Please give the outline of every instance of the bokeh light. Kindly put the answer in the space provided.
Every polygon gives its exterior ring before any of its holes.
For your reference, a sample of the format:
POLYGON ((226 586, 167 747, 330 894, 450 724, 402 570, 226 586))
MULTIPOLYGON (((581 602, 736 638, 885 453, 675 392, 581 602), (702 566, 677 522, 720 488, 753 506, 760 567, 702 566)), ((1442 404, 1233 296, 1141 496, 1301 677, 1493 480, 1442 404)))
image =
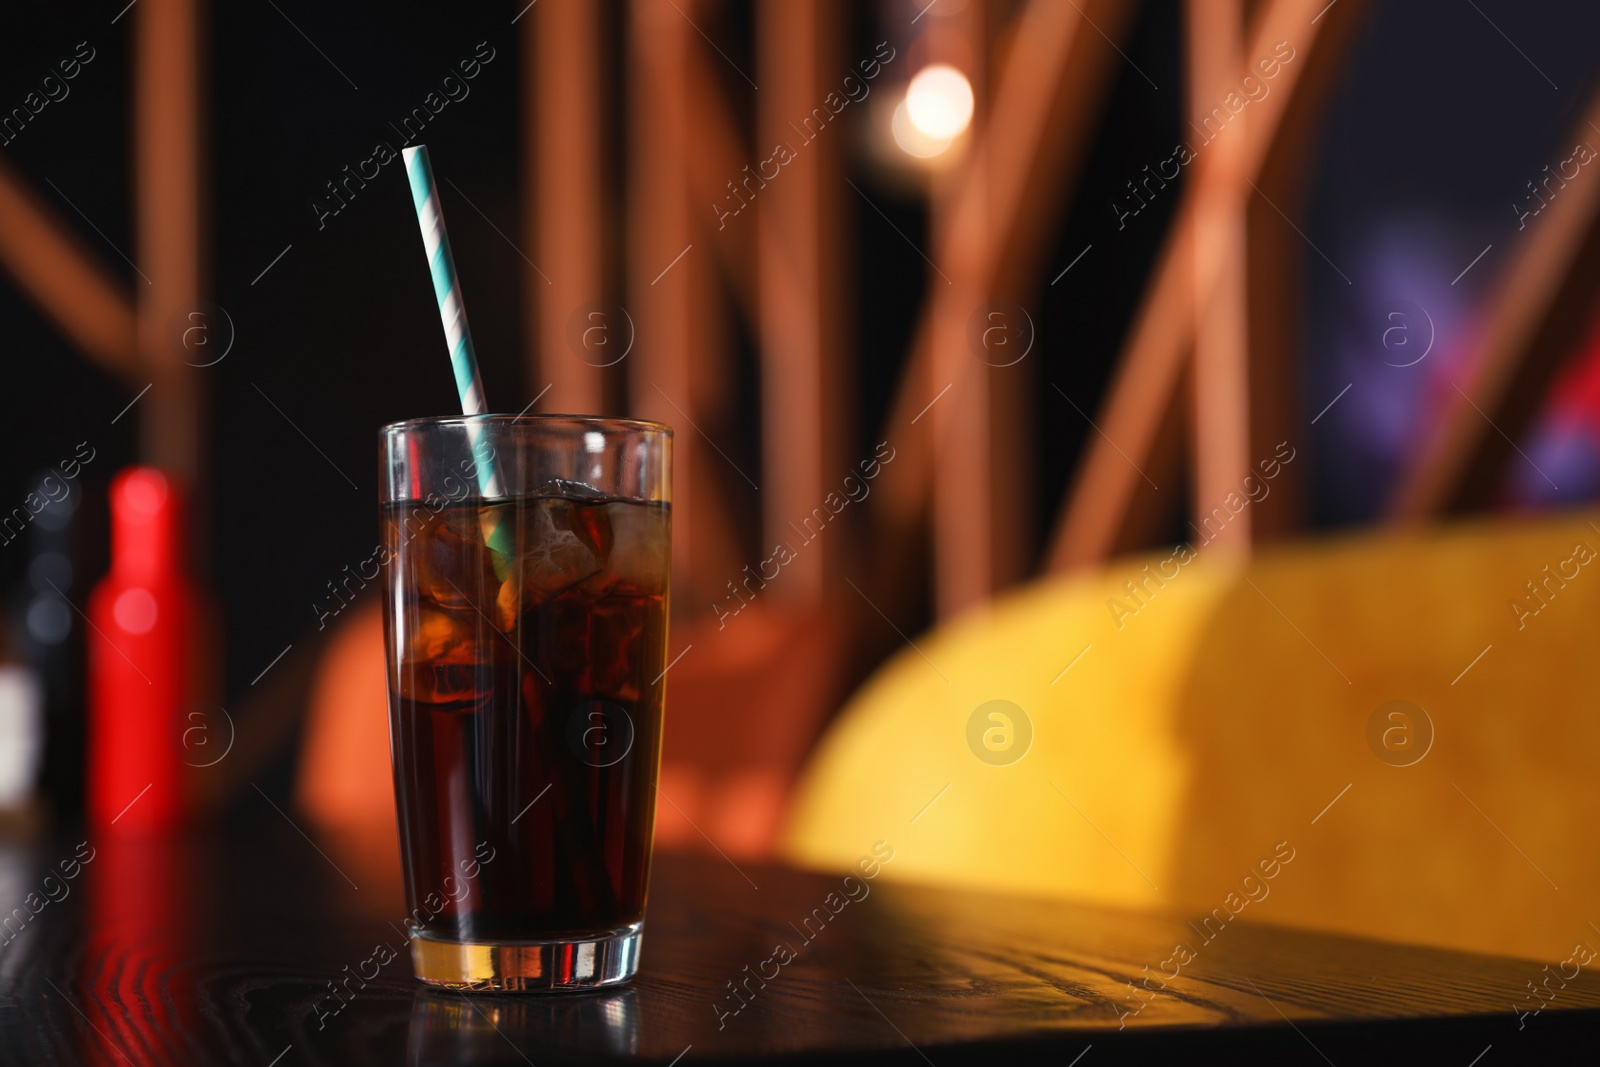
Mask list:
POLYGON ((912 78, 907 89, 905 101, 907 116, 912 126, 926 137, 948 141, 962 133, 970 123, 974 112, 974 95, 970 82, 962 72, 949 64, 936 63, 925 67, 912 78))
POLYGON ((915 126, 909 116, 907 102, 902 99, 895 108, 890 121, 890 129, 896 143, 906 154, 918 159, 928 159, 939 155, 949 147, 952 139, 947 137, 930 137, 915 126))

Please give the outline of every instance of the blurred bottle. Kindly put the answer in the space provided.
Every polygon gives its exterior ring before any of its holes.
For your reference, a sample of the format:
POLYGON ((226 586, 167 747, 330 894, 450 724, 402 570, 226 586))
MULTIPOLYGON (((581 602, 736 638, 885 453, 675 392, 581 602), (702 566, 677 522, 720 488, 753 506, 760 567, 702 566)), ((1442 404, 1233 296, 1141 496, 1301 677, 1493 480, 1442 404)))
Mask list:
POLYGON ((197 697, 195 643, 198 597, 182 566, 185 514, 177 485, 168 476, 153 468, 133 467, 118 474, 111 483, 111 570, 94 590, 88 602, 88 817, 95 827, 133 833, 164 831, 177 825, 185 815, 183 768, 180 743, 182 711, 197 697))
POLYGON ((95 521, 104 514, 89 501, 90 488, 63 480, 57 471, 43 471, 34 479, 34 496, 50 501, 35 517, 25 533, 26 572, 11 601, 17 655, 31 668, 42 688, 43 767, 38 786, 53 814, 71 819, 81 815, 84 805, 84 625, 74 605, 84 603, 89 577, 104 568, 103 523, 95 521))
POLYGON ((34 668, 17 658, 15 643, 8 632, 0 628, 0 707, 0 831, 9 832, 36 822, 36 795, 44 744, 44 720, 42 688, 34 668))

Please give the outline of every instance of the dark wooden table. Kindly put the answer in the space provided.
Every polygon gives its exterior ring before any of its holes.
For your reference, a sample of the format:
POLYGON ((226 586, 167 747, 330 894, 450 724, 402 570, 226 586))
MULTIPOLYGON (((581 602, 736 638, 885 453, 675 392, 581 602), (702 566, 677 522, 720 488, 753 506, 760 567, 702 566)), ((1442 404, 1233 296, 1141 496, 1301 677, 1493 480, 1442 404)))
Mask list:
POLYGON ((871 882, 867 896, 835 877, 668 854, 658 859, 640 978, 610 993, 547 996, 427 993, 410 977, 393 886, 353 885, 308 838, 270 812, 270 819, 196 839, 136 846, 94 842, 94 858, 69 881, 59 877, 77 842, 52 841, 4 854, 0 903, 23 908, 0 936, 0 1064, 511 1064, 624 1060, 689 1066, 698 1061, 952 1064, 1037 1061, 1062 1065, 1197 1062, 1509 1064, 1586 1048, 1600 1033, 1600 985, 1587 970, 1554 991, 1543 1013, 1518 1019, 1513 1006, 1530 1007, 1526 983, 1545 979, 1540 963, 1317 935, 1235 920, 1161 988, 1176 942, 1200 942, 1184 918, 871 882), (1136 995, 1127 982, 1150 975, 1152 992, 1136 995), (795 953, 785 965, 772 960, 780 943, 795 953), (819 907, 829 922, 798 928, 819 907))

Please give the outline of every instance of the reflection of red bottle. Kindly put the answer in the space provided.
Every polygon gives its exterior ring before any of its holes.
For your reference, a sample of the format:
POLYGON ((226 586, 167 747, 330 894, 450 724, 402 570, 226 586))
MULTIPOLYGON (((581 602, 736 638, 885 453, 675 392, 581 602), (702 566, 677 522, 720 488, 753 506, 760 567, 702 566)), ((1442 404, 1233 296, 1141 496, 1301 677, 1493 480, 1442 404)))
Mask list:
POLYGON ((90 595, 88 646, 88 816, 95 827, 135 833, 165 830, 180 821, 183 811, 180 738, 181 712, 192 699, 193 664, 189 663, 197 599, 181 567, 184 511, 173 481, 157 469, 138 467, 122 471, 110 485, 112 559, 110 572, 90 595))

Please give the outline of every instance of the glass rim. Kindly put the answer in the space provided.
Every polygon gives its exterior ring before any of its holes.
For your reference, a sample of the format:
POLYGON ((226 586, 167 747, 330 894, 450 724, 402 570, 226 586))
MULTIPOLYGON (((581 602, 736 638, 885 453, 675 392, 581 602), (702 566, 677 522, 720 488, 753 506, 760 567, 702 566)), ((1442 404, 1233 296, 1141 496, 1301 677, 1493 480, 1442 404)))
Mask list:
POLYGON ((486 413, 477 415, 452 415, 424 416, 385 424, 378 430, 381 438, 411 430, 438 426, 480 424, 507 425, 525 422, 533 424, 559 422, 591 427, 596 430, 662 434, 669 438, 675 434, 671 425, 655 421, 622 417, 559 413, 528 414, 486 413))

